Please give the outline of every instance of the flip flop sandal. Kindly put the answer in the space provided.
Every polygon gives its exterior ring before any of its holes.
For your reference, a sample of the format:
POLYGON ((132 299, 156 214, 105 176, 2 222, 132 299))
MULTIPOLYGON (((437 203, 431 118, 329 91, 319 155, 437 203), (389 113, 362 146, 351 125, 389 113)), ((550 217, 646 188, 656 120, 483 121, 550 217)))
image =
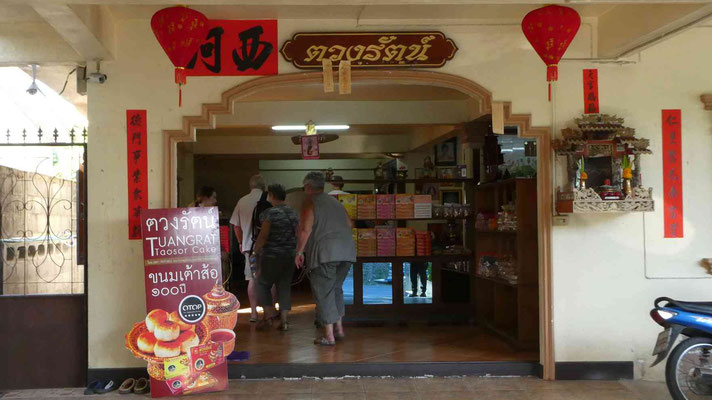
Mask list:
POLYGON ((258 319, 255 317, 250 317, 249 321, 250 323, 254 323, 258 322, 258 319))
POLYGON ((133 392, 137 394, 142 394, 150 392, 150 390, 149 381, 145 378, 139 378, 136 382, 136 383, 133 389, 133 392))
POLYGON ((272 324, 272 319, 263 319, 258 322, 256 326, 256 329, 262 331, 272 327, 273 323, 272 324))
POLYGON ((280 331, 285 332, 289 330, 289 323, 285 322, 283 323, 281 323, 279 329, 280 331))
POLYGON ((122 394, 128 394, 132 392, 136 384, 136 380, 133 378, 128 378, 120 385, 119 389, 119 393, 122 394))
POLYGON ((117 389, 117 385, 116 384, 113 380, 109 380, 108 382, 95 391, 95 393, 100 394, 104 394, 113 391, 117 389))
POLYGON ((340 335, 335 334, 334 337, 335 337, 335 341, 343 341, 345 339, 345 335, 344 334, 340 335))
POLYGON ((314 344, 321 346, 335 346, 335 341, 331 342, 326 339, 325 337, 321 337, 314 340, 314 344))
POLYGON ((91 382, 86 386, 86 387, 84 391, 84 395, 92 395, 97 393, 96 390, 98 390, 103 387, 103 385, 100 381, 96 380, 91 382))

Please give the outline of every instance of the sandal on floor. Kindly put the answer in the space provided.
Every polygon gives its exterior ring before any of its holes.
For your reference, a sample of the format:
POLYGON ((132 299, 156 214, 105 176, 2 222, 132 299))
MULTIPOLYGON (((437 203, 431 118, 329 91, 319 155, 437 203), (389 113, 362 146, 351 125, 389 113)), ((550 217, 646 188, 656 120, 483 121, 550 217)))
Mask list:
POLYGON ((256 326, 256 329, 261 331, 269 328, 272 327, 273 323, 271 318, 269 319, 263 319, 258 322, 256 326))
POLYGON ((327 341, 329 340, 324 337, 322 337, 314 340, 314 344, 321 346, 335 346, 335 341, 327 341))
POLYGON ((136 380, 133 378, 128 378, 120 385, 119 389, 119 393, 122 394, 128 394, 132 392, 136 384, 136 380))
POLYGON ((142 394, 150 392, 150 388, 149 381, 145 378, 139 378, 136 382, 136 383, 133 389, 133 392, 137 394, 142 394))
POLYGON ((279 327, 278 329, 283 332, 285 332, 289 330, 289 323, 287 322, 282 322, 279 327))
POLYGON ((257 317, 250 317, 249 322, 252 323, 258 322, 258 321, 257 317))
POLYGON ((341 341, 345 339, 345 334, 341 334, 341 335, 334 334, 335 340, 336 341, 341 341))

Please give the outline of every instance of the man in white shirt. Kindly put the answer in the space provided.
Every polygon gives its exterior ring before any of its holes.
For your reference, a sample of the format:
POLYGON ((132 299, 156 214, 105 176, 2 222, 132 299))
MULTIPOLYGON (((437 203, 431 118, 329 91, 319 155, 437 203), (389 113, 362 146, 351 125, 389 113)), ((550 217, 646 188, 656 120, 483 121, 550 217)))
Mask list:
POLYGON ((329 195, 350 194, 347 192, 343 191, 343 185, 344 187, 343 178, 340 176, 333 176, 330 184, 331 184, 334 189, 327 193, 329 195))
POLYGON ((265 189, 265 180, 261 175, 257 174, 252 176, 249 182, 250 192, 239 200, 234 210, 230 221, 240 247, 240 250, 245 257, 245 279, 248 280, 248 294, 251 310, 250 322, 257 322, 257 302, 256 283, 254 279, 253 270, 252 266, 249 260, 250 256, 249 252, 252 247, 252 219, 254 210, 265 189))

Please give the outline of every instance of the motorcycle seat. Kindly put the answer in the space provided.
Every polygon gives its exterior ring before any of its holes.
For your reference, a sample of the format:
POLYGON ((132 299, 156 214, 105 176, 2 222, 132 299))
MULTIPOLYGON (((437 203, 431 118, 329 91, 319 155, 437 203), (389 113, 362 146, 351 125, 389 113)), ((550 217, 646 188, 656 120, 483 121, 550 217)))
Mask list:
POLYGON ((712 302, 696 302, 675 300, 670 298, 662 297, 655 300, 655 307, 661 307, 659 303, 664 302, 668 303, 662 307, 666 307, 675 308, 685 311, 704 314, 712 314, 712 302))

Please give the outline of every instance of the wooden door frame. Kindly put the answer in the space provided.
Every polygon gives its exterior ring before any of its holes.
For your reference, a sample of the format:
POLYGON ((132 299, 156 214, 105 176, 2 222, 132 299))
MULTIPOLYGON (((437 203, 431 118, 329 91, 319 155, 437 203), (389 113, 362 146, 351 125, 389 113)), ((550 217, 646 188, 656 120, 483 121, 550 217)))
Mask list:
MULTIPOLYGON (((512 114, 511 103, 504 102, 505 125, 518 126, 521 137, 537 139, 537 170, 538 224, 539 244, 540 362, 543 367, 542 375, 544 379, 551 380, 555 379, 555 367, 552 304, 552 270, 551 261, 552 202, 553 194, 552 181, 551 138, 550 127, 532 127, 530 114, 512 114)), ((175 207, 177 203, 176 178, 177 174, 177 142, 195 142, 197 129, 215 129, 215 116, 223 114, 232 114, 239 101, 249 101, 250 96, 265 91, 276 91, 288 87, 312 85, 321 85, 323 81, 323 72, 307 72, 262 77, 247 81, 223 92, 220 103, 203 103, 200 115, 183 117, 181 130, 164 130, 163 164, 164 207, 175 207)), ((367 84, 395 84, 433 86, 457 90, 473 99, 471 112, 474 118, 491 113, 492 97, 491 92, 473 81, 459 76, 438 72, 411 70, 354 70, 351 75, 354 86, 367 84)))

